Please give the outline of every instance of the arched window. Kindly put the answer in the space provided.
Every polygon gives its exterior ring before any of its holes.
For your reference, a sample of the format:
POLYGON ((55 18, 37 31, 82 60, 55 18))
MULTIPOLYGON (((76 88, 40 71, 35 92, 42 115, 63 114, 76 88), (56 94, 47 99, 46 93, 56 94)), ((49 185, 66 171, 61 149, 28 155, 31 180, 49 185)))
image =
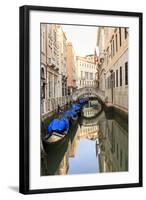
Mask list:
POLYGON ((44 70, 44 68, 41 68, 41 79, 45 79, 44 70))
POLYGON ((41 82, 42 80, 41 89, 41 99, 44 99, 45 97, 45 81, 44 83, 45 77, 44 68, 41 68, 41 82))

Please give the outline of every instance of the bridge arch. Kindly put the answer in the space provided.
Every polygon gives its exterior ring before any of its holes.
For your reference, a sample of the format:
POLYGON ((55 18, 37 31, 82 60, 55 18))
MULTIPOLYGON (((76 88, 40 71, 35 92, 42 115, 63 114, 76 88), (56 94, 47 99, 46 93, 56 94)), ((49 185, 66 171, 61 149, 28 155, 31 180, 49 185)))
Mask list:
POLYGON ((104 104, 105 100, 105 93, 99 89, 94 87, 83 87, 85 88, 80 88, 73 92, 72 96, 74 100, 75 100, 82 97, 86 96, 90 98, 93 97, 97 98, 100 103, 103 104, 104 104))

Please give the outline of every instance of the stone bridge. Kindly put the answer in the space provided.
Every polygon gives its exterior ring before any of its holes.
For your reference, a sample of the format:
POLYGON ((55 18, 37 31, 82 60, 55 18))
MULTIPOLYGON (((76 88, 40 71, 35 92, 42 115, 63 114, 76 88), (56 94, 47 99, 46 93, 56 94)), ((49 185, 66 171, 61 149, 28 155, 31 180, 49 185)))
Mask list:
POLYGON ((86 96, 84 97, 90 97, 88 98, 92 97, 96 97, 100 102, 104 103, 105 101, 105 92, 100 90, 101 89, 99 89, 95 87, 83 87, 85 88, 80 88, 73 92, 72 96, 74 100, 75 99, 76 100, 78 98, 82 97, 86 96))

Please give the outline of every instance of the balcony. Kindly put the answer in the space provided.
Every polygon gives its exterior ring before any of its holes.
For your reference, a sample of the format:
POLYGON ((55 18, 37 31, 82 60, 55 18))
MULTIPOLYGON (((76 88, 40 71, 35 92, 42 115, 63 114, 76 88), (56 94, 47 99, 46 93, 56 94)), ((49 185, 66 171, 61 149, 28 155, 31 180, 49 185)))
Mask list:
POLYGON ((56 64, 56 63, 53 59, 49 58, 48 57, 48 61, 49 67, 55 68, 56 64))
POLYGON ((104 61, 105 55, 104 53, 100 53, 99 58, 99 62, 100 66, 104 61))
POLYGON ((58 73, 59 71, 59 67, 57 66, 56 65, 55 69, 58 73))

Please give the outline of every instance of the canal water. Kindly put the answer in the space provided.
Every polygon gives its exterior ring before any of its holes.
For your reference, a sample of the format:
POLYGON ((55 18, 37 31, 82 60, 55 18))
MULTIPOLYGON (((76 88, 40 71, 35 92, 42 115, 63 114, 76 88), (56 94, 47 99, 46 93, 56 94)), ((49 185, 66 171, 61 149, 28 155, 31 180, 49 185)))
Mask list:
POLYGON ((120 115, 112 112, 108 112, 108 115, 104 110, 97 116, 97 107, 90 103, 90 108, 88 105, 87 109, 84 109, 84 113, 86 117, 80 117, 76 125, 70 129, 69 137, 62 143, 56 145, 52 145, 46 155, 42 157, 41 162, 41 176, 52 175, 80 174, 96 173, 107 172, 113 172, 128 171, 128 125, 127 121, 120 117, 120 115), (96 114, 93 118, 92 112, 96 114))

